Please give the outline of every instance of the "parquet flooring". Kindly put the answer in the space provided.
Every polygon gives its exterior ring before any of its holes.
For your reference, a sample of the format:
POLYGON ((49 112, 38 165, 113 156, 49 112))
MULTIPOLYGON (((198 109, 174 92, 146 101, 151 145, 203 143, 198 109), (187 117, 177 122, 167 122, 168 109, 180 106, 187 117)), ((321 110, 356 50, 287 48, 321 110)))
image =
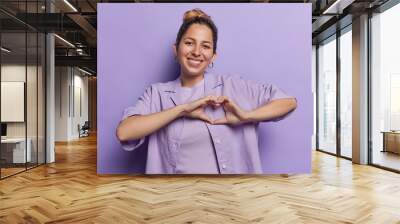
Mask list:
POLYGON ((2 177, 6 177, 17 173, 23 171, 25 171, 25 167, 21 168, 23 167, 19 168, 19 167, 17 168, 0 168, 1 169, 1 173, 2 177))
POLYGON ((56 163, 42 166, 0 181, 0 223, 211 223, 215 224, 224 223, 367 223, 375 224, 400 223, 400 175, 369 166, 354 165, 349 161, 318 152, 313 152, 313 174, 295 175, 268 175, 264 176, 248 175, 221 176, 197 175, 164 176, 124 175, 100 176, 96 174, 96 137, 82 138, 82 140, 56 146, 56 163))

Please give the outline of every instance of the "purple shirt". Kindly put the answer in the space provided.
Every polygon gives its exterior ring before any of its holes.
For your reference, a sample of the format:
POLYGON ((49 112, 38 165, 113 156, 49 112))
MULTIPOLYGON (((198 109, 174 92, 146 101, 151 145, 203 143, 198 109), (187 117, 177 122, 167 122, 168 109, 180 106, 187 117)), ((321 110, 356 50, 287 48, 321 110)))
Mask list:
MULTIPOLYGON (((218 174, 219 170, 214 146, 209 132, 206 123, 200 119, 182 118, 183 124, 180 141, 180 147, 179 152, 177 155, 176 170, 175 168, 176 173, 205 174, 218 174), (194 163, 193 158, 201 162, 194 163)), ((178 90, 180 97, 180 102, 184 103, 188 103, 204 97, 205 95, 204 79, 192 87, 180 87, 178 90)))
MULTIPOLYGON (((223 125, 214 125, 206 123, 207 128, 214 146, 218 165, 222 174, 235 174, 262 173, 262 169, 259 152, 257 131, 258 123, 247 123, 239 126, 223 125)), ((240 107, 244 110, 253 110, 265 104, 271 100, 285 98, 292 98, 275 86, 270 84, 262 84, 231 75, 221 75, 206 73, 204 80, 204 90, 205 96, 211 95, 218 96, 226 96, 233 100, 240 107)), ((182 141, 183 117, 173 121, 165 127, 149 135, 149 140, 146 169, 146 173, 151 174, 170 174, 177 173, 177 169, 180 165, 178 160, 182 141)), ((135 105, 126 109, 122 119, 135 115, 143 115, 162 111, 176 106, 182 104, 179 91, 181 87, 180 78, 166 83, 160 83, 152 84, 139 99, 135 105)), ((211 119, 221 118, 225 115, 222 107, 215 109, 206 106, 205 111, 211 119)), ((124 149, 130 151, 140 146, 144 142, 144 138, 133 141, 121 142, 124 149)), ((194 166, 205 161, 200 160, 193 154, 192 162, 194 166)), ((284 116, 273 120, 281 120, 284 116)))

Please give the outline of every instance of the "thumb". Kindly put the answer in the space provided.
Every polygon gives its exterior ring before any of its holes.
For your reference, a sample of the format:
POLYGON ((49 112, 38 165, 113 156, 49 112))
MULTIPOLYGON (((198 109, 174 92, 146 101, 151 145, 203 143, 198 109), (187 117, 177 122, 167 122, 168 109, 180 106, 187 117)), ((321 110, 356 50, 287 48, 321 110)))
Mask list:
POLYGON ((227 124, 228 122, 227 118, 225 117, 223 118, 219 118, 221 119, 214 120, 213 124, 217 125, 222 124, 227 124))
POLYGON ((205 114, 203 113, 201 114, 199 114, 198 118, 211 124, 214 122, 205 114))
POLYGON ((231 101, 228 103, 224 104, 224 110, 227 111, 231 112, 236 115, 240 115, 242 112, 241 108, 233 102, 231 101))

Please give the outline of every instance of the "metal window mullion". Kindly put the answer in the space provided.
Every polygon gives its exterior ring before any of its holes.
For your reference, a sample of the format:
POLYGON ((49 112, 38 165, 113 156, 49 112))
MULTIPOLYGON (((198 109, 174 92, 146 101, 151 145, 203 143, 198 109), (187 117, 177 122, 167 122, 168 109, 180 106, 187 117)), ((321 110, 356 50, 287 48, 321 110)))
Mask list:
POLYGON ((336 33, 336 152, 337 156, 341 157, 341 109, 340 105, 341 101, 341 90, 340 86, 341 82, 341 78, 340 47, 340 39, 341 33, 339 29, 336 33))
MULTIPOLYGON (((44 37, 44 79, 41 80, 44 80, 44 137, 43 135, 44 143, 44 164, 48 163, 47 162, 47 144, 48 146, 47 137, 47 124, 48 126, 47 117, 47 105, 48 107, 47 101, 47 97, 48 89, 47 91, 48 82, 47 84, 48 76, 48 67, 47 69, 48 61, 47 55, 48 45, 47 47, 48 41, 48 36, 49 34, 46 30, 44 37)), ((45 0, 45 13, 48 13, 48 8, 50 8, 50 5, 49 0, 45 0)), ((42 75, 43 77, 43 72, 42 75)))
POLYGON ((316 47, 316 149, 319 149, 319 44, 317 44, 316 47))
MULTIPOLYGON (((39 72, 38 68, 39 66, 39 34, 40 33, 36 32, 36 55, 37 59, 36 64, 36 166, 40 165, 39 164, 39 121, 39 92, 38 88, 39 88, 38 82, 39 72)), ((39 9, 38 4, 39 6, 39 1, 37 0, 36 3, 36 13, 39 13, 39 9)))
POLYGON ((372 56, 372 28, 371 30, 372 24, 371 25, 372 16, 372 12, 370 11, 368 12, 367 29, 367 45, 368 49, 367 58, 367 83, 368 87, 367 92, 367 120, 368 118, 367 129, 368 151, 367 160, 367 164, 373 164, 372 141, 372 96, 371 98, 372 90, 372 82, 371 84, 372 78, 372 72, 371 74, 372 68, 371 58, 372 56))
MULTIPOLYGON (((27 118, 27 83, 28 77, 27 79, 28 67, 28 27, 26 23, 25 28, 25 85, 24 92, 25 90, 24 97, 25 95, 24 104, 24 111, 25 129, 25 170, 27 170, 27 146, 28 148, 27 139, 27 127, 28 123, 27 118)), ((25 2, 25 21, 27 21, 27 0, 25 2)))
MULTIPOLYGON (((44 143, 44 159, 43 163, 46 164, 47 162, 47 77, 48 74, 47 69, 47 46, 48 40, 47 42, 48 34, 49 33, 45 32, 44 37, 44 79, 41 80, 44 80, 44 137, 43 135, 44 143)), ((47 3, 45 10, 47 14, 47 3)), ((42 70, 42 78, 43 76, 43 68, 42 70)))

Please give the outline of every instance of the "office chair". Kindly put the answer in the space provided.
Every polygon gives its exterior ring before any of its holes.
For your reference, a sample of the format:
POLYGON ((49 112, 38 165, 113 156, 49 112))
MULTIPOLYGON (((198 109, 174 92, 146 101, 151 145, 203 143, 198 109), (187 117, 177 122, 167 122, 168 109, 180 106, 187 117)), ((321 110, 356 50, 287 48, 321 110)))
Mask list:
POLYGON ((89 126, 89 121, 85 121, 84 125, 80 127, 79 123, 78 126, 79 134, 79 138, 82 137, 87 137, 89 134, 90 124, 89 126))

